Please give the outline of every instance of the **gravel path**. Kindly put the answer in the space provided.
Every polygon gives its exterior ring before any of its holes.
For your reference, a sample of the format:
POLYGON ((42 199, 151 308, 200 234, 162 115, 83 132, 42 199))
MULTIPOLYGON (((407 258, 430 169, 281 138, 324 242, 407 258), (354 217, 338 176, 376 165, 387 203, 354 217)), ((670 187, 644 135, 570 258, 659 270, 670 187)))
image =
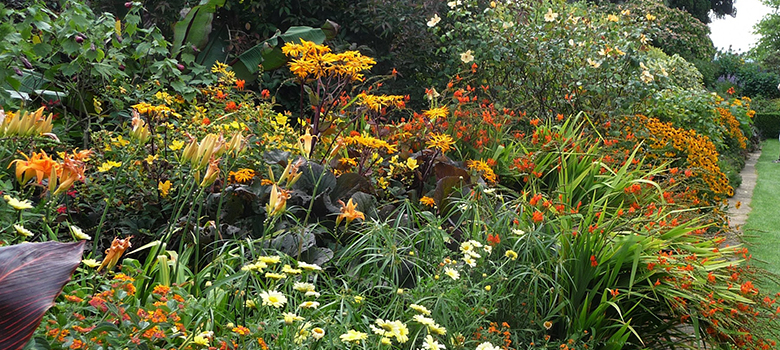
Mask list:
POLYGON ((734 192, 734 196, 729 199, 729 222, 731 226, 738 230, 744 225, 751 210, 750 204, 757 177, 755 166, 761 153, 760 150, 749 154, 745 166, 741 172, 742 180, 741 184, 734 192))

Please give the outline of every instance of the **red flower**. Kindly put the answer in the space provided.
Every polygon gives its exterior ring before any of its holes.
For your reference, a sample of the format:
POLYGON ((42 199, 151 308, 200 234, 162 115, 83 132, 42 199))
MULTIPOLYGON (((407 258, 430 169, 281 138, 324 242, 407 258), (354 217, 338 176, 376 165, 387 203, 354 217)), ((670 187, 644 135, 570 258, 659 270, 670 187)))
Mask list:
POLYGON ((225 111, 228 112, 232 112, 237 110, 240 106, 238 105, 233 101, 229 101, 224 108, 225 111))
POLYGON ((590 258, 591 265, 592 267, 596 267, 598 264, 597 260, 596 259, 595 255, 592 255, 590 258))
POLYGON ((62 205, 57 208, 57 213, 62 214, 66 213, 67 211, 67 207, 63 205, 62 205))
POLYGON ((493 234, 488 234, 487 239, 488 244, 492 246, 495 246, 499 244, 500 242, 500 238, 498 234, 492 235, 493 234))
POLYGON ((261 97, 264 99, 268 99, 270 96, 270 91, 267 89, 263 89, 261 93, 261 97))
POLYGON ((533 214, 532 219, 535 223, 539 223, 543 221, 544 219, 544 218, 543 214, 539 211, 535 211, 533 214))

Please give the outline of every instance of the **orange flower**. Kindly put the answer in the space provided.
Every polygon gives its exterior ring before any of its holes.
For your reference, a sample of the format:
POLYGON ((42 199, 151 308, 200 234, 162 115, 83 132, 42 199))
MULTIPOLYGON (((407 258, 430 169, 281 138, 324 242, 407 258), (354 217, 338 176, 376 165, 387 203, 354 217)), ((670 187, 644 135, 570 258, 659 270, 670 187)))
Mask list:
POLYGON ((268 99, 270 96, 270 91, 267 89, 263 89, 261 93, 261 97, 264 99, 268 99))
POLYGON ((532 221, 533 219, 534 223, 539 223, 543 221, 544 219, 544 218, 543 214, 539 211, 535 211, 532 216, 532 221))
POLYGON ((492 235, 493 234, 488 234, 487 239, 488 244, 491 246, 495 246, 499 244, 501 240, 500 241, 500 237, 498 234, 492 235))
POLYGON ((131 247, 130 239, 133 237, 129 236, 128 238, 122 239, 115 238, 112 243, 109 249, 105 251, 106 256, 97 270, 98 272, 104 268, 110 269, 114 267, 118 262, 125 250, 131 247))
POLYGON ((237 105, 234 101, 229 101, 224 108, 225 111, 228 112, 232 112, 238 110, 238 109, 240 106, 241 105, 237 105))
POLYGON ((242 80, 240 79, 236 81, 236 88, 239 90, 244 90, 245 86, 245 80, 242 80))
POLYGON ((347 219, 347 226, 352 221, 357 218, 365 220, 365 214, 355 209, 357 205, 351 197, 346 205, 342 201, 338 201, 342 204, 341 213, 338 217, 336 221, 336 226, 338 226, 343 219, 347 219))
MULTIPOLYGON (((57 174, 59 185, 53 193, 56 195, 66 191, 77 181, 84 181, 85 178, 84 171, 85 166, 83 162, 70 158, 70 156, 66 156, 61 165, 57 167, 57 174)), ((50 178, 49 190, 52 190, 58 181, 50 178)))
POLYGON ((423 205, 431 207, 435 206, 435 204, 436 204, 434 199, 430 197, 425 196, 420 199, 420 203, 423 205))
POLYGON ((19 183, 23 184, 27 183, 31 178, 36 178, 39 185, 44 179, 48 178, 57 167, 57 163, 43 151, 39 153, 33 152, 32 156, 28 157, 23 154, 26 160, 22 160, 18 159, 11 162, 11 164, 16 163, 16 176, 19 183))
POLYGON ((539 118, 535 118, 530 121, 530 124, 535 127, 539 125, 540 121, 540 119, 539 118))

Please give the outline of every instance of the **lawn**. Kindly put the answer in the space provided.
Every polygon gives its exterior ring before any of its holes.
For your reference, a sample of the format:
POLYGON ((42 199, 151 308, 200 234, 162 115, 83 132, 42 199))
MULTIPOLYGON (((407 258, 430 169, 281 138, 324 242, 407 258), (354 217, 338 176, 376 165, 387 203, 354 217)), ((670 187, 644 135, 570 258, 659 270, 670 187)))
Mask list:
MULTIPOLYGON (((749 247, 754 259, 767 263, 763 267, 776 274, 780 273, 780 257, 777 253, 780 248, 780 217, 778 213, 778 198, 780 198, 780 164, 774 162, 780 152, 780 143, 776 140, 768 140, 763 143, 762 153, 756 165, 756 170, 758 174, 758 179, 753 194, 751 205, 752 209, 744 226, 745 240, 749 247)), ((780 291, 776 284, 773 289, 780 291)))

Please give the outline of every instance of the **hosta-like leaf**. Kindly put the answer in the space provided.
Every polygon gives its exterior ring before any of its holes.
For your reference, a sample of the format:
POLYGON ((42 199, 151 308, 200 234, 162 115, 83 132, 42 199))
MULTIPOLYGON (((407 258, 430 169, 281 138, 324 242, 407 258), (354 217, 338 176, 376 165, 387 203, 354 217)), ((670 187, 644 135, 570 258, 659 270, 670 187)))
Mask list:
POLYGON ((9 350, 21 349, 30 339, 45 313, 53 304, 54 300, 68 281, 81 260, 84 241, 71 243, 50 242, 38 243, 26 243, 4 247, 0 247, 0 349, 9 350))

